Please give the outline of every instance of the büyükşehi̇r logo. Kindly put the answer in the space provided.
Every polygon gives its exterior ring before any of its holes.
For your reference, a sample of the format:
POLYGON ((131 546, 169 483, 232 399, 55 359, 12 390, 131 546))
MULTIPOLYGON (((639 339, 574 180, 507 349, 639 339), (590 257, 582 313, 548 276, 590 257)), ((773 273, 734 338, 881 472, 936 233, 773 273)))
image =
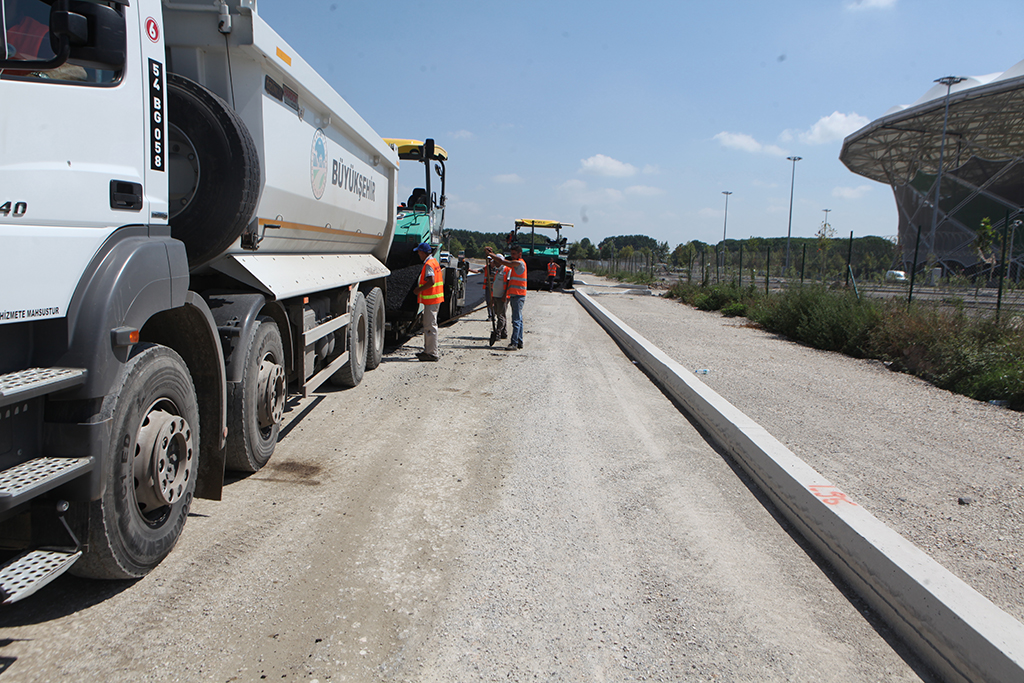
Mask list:
POLYGON ((327 139, 322 130, 318 128, 314 134, 311 148, 310 167, 310 176, 312 193, 317 200, 322 198, 328 179, 328 166, 327 139))

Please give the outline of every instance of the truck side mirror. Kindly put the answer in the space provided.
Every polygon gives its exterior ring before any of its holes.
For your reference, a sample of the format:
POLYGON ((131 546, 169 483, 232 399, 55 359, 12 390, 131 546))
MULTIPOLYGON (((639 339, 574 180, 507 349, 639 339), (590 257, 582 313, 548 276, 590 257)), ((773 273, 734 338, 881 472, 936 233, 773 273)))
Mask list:
POLYGON ((51 45, 56 49, 55 43, 66 37, 71 47, 68 62, 88 68, 117 71, 123 69, 126 62, 126 31, 125 18, 118 10, 106 5, 80 1, 56 2, 51 13, 51 45))

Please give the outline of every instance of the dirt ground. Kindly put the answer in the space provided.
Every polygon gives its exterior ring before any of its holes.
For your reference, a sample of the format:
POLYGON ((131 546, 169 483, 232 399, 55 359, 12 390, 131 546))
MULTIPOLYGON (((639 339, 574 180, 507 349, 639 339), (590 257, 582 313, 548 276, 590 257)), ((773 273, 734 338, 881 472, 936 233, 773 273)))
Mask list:
POLYGON ((524 350, 509 352, 487 346, 490 324, 481 308, 441 332, 441 362, 417 363, 418 339, 390 353, 354 390, 322 392, 291 404, 277 451, 266 469, 227 484, 222 502, 196 501, 178 547, 150 576, 135 582, 93 582, 67 577, 0 614, 0 682, 79 680, 130 681, 681 681, 932 681, 929 673, 787 527, 746 480, 633 364, 568 293, 529 293, 524 350))

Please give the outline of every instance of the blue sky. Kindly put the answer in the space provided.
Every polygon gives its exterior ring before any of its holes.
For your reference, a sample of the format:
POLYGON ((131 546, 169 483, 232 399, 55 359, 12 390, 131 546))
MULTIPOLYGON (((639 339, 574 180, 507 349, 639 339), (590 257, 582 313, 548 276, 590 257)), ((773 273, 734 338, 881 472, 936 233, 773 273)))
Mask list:
MULTIPOLYGON (((1024 58, 1024 2, 1017 0, 788 0, 571 1, 259 0, 258 11, 383 137, 433 138, 448 150, 448 227, 489 232, 509 231, 515 218, 555 219, 576 224, 567 237, 594 241, 619 234, 645 234, 673 246, 694 239, 716 244, 725 228, 725 191, 729 191, 727 235, 731 238, 786 236, 792 165, 785 157, 796 155, 792 235, 813 236, 830 208, 829 220, 838 235, 896 235, 898 217, 890 188, 849 172, 838 159, 843 137, 897 105, 914 102, 941 76, 1000 73, 1024 58)), ((419 170, 400 178, 400 197, 421 183, 419 170)))

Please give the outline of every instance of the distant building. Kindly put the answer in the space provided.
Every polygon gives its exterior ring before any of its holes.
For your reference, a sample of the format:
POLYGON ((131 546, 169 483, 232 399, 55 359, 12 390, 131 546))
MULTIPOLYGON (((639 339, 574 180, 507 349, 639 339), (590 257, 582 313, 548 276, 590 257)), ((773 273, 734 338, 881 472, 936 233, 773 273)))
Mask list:
POLYGON ((899 213, 898 235, 905 271, 913 261, 919 226, 921 230, 918 264, 930 258, 948 272, 974 272, 989 265, 983 262, 975 245, 976 231, 986 216, 997 230, 999 247, 1008 215, 1013 244, 1008 249, 1014 277, 1024 272, 1024 224, 1014 228, 1015 222, 1024 220, 1024 60, 1004 73, 969 78, 951 87, 937 224, 932 233, 932 212, 939 161, 947 88, 938 83, 911 105, 898 106, 844 140, 840 159, 852 172, 892 186, 899 213))

